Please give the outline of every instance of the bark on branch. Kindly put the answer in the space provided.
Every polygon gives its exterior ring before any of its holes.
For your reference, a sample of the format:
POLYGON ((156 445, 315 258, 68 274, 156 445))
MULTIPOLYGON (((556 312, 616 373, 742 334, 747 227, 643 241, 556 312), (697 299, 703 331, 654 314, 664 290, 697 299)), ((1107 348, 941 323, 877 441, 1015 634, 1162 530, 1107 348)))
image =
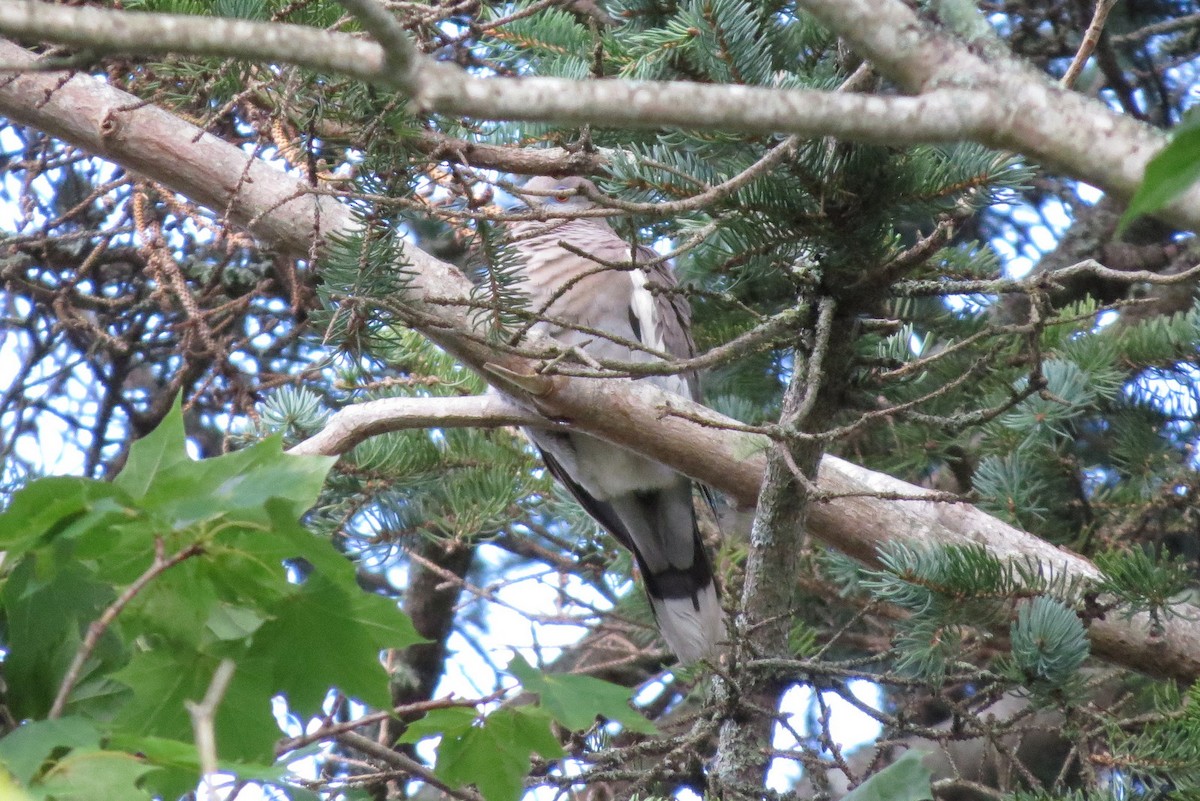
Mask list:
MULTIPOLYGON (((176 52, 278 61, 344 74, 407 93, 421 110, 480 118, 647 128, 676 127, 819 136, 888 144, 970 141, 1017 152, 1123 198, 1131 195, 1140 183, 1146 163, 1167 141, 1162 133, 1058 85, 990 47, 973 47, 927 24, 901 0, 801 0, 800 5, 846 39, 882 73, 915 94, 911 97, 675 82, 541 78, 481 78, 403 47, 403 58, 390 58, 384 46, 349 35, 290 24, 63 6, 29 0, 0 0, 0 32, 16 37, 79 46, 96 53, 157 54, 176 52)), ((1200 186, 1193 186, 1157 216, 1181 227, 1196 228, 1200 220, 1200 186)), ((0 60, 10 70, 30 63, 20 57, 0 60)))

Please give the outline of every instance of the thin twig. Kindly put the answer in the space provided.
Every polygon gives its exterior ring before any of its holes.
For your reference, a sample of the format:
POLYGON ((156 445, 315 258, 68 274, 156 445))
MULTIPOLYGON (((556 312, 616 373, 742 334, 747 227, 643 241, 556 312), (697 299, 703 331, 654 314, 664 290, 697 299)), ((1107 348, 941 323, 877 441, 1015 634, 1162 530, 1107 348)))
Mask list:
POLYGON ((1144 40, 1155 36, 1168 34, 1194 27, 1200 26, 1200 12, 1148 25, 1130 32, 1111 36, 1112 43, 1116 45, 1124 45, 1134 43, 1139 43, 1144 40))
POLYGON ((808 361, 803 396, 795 414, 786 424, 789 429, 799 429, 812 411, 818 398, 833 327, 833 315, 836 309, 836 303, 829 295, 821 298, 818 311, 818 318, 815 332, 816 340, 808 361))
MULTIPOLYGON (((628 362, 606 359, 596 359, 604 371, 564 364, 555 369, 554 374, 593 378, 632 377, 636 378, 657 375, 671 375, 711 368, 739 356, 771 346, 778 337, 797 323, 801 313, 793 308, 785 309, 729 342, 690 359, 676 359, 642 344, 595 328, 548 316, 537 317, 531 312, 487 302, 470 301, 465 299, 428 296, 423 300, 430 305, 463 306, 474 309, 500 309, 518 318, 532 318, 558 328, 575 331, 652 355, 661 360, 656 362, 628 362)), ((494 342, 484 336, 465 332, 462 336, 479 341, 504 352, 529 358, 551 358, 559 352, 552 342, 546 342, 554 349, 517 347, 494 342)), ((383 300, 375 302, 382 308, 394 313, 409 322, 413 309, 383 300)))
POLYGON ((506 688, 476 699, 459 699, 451 697, 396 706, 390 709, 367 714, 353 720, 327 725, 301 736, 279 742, 275 748, 276 755, 280 756, 310 744, 341 735, 347 732, 395 717, 415 717, 436 709, 477 707, 497 700, 507 693, 506 688))
POLYGON ((219 768, 215 732, 215 719, 216 711, 228 688, 236 668, 236 663, 230 659, 224 659, 218 665, 203 699, 198 703, 185 699, 185 706, 191 718, 195 742, 201 767, 202 781, 208 801, 217 801, 218 789, 215 782, 219 768))
POLYGON ((948 417, 939 417, 915 412, 917 407, 950 393, 968 382, 985 373, 993 365, 994 353, 989 353, 978 359, 959 375, 940 387, 903 403, 863 414, 852 423, 816 434, 792 433, 799 439, 812 437, 828 441, 836 441, 847 437, 881 419, 910 419, 956 429, 985 422, 1008 410, 1039 390, 1032 380, 1023 391, 1009 393, 1009 398, 990 408, 948 417))
POLYGON ((101 637, 128 603, 153 580, 171 567, 203 552, 203 546, 197 542, 166 558, 164 554, 163 543, 161 537, 155 540, 155 557, 149 568, 122 592, 118 598, 104 610, 100 617, 90 624, 86 634, 61 682, 58 692, 48 714, 48 719, 55 719, 61 716, 70 693, 79 679, 85 664, 98 644, 101 637))
POLYGON ((877 286, 885 286, 893 282, 906 272, 924 263, 935 253, 951 241, 957 229, 957 222, 951 218, 938 221, 933 231, 883 265, 876 276, 870 276, 870 282, 877 286))
POLYGON ((365 754, 406 772, 414 778, 424 782, 462 801, 483 801, 482 796, 472 790, 451 787, 438 777, 430 769, 404 754, 381 745, 366 737, 353 732, 339 734, 337 740, 345 746, 365 754))
POLYGON ((1094 259, 1086 259, 1058 270, 1033 274, 1021 280, 1003 279, 923 280, 901 281, 893 287, 899 296, 914 297, 989 294, 1029 294, 1036 291, 1052 290, 1060 287, 1063 280, 1085 274, 1089 274, 1105 280, 1129 284, 1144 283, 1161 286, 1187 283, 1200 275, 1200 264, 1180 273, 1166 275, 1148 270, 1123 271, 1106 267, 1094 259))
POLYGON ((1109 13, 1117 0, 1097 0, 1093 16, 1077 52, 1067 70, 1060 81, 1060 86, 1066 89, 1071 89, 1100 40, 1101 33, 1109 13))
POLYGON ((696 195, 677 201, 640 203, 625 201, 605 195, 593 190, 583 191, 587 197, 602 206, 614 208, 629 212, 659 216, 672 216, 685 212, 704 208, 726 198, 795 155, 801 141, 800 137, 793 135, 785 139, 754 163, 733 177, 696 195))

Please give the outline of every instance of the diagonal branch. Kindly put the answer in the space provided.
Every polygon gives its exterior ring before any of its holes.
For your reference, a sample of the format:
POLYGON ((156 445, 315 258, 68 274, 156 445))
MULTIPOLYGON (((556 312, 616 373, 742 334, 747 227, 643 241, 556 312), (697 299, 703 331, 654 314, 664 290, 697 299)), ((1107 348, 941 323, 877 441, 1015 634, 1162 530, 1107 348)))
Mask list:
POLYGON ((195 742, 201 765, 201 783, 204 788, 206 801, 216 801, 221 795, 218 791, 217 783, 219 764, 215 727, 217 709, 226 692, 234 674, 236 663, 230 659, 222 659, 215 671, 213 677, 203 699, 199 702, 185 701, 186 708, 192 721, 195 742))
POLYGON ((420 65, 421 55, 396 18, 385 8, 373 0, 339 0, 374 37, 384 49, 386 70, 401 89, 412 90, 416 88, 415 77, 420 65))

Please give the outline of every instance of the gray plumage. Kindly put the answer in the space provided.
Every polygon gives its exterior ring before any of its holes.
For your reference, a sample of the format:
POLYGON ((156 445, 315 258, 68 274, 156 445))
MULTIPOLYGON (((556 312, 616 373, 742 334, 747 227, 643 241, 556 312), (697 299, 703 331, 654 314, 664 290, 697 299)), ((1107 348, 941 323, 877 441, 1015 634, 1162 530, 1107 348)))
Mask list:
MULTIPOLYGON (((664 639, 681 661, 688 663, 713 654, 722 630, 722 617, 709 559, 697 529, 691 480, 656 461, 584 434, 526 430, 550 470, 593 517, 635 556, 664 639)), ((529 296, 529 308, 555 322, 538 322, 533 329, 562 343, 580 348, 593 358, 629 362, 658 361, 658 357, 619 341, 639 343, 652 350, 683 359, 694 355, 687 301, 672 290, 677 283, 670 269, 648 248, 631 249, 601 217, 551 222, 517 222, 509 229, 524 259, 522 288, 529 296), (571 325, 608 333, 613 339, 573 329, 571 325), (565 242, 593 260, 563 248, 565 242)), ((594 206, 582 191, 595 188, 586 179, 538 177, 525 184, 528 204, 569 212, 594 206)), ((660 388, 696 400, 699 394, 695 374, 645 377, 660 388)))

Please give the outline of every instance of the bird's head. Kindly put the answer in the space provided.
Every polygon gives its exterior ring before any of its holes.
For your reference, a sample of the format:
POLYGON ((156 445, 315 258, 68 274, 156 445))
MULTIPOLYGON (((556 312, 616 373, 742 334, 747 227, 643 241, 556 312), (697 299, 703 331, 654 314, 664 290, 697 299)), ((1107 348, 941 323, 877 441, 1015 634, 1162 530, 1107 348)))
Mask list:
POLYGON ((525 183, 520 194, 530 208, 543 208, 556 212, 571 212, 590 208, 595 206, 585 193, 596 190, 595 185, 588 179, 576 176, 557 178, 545 176, 538 176, 525 183))

